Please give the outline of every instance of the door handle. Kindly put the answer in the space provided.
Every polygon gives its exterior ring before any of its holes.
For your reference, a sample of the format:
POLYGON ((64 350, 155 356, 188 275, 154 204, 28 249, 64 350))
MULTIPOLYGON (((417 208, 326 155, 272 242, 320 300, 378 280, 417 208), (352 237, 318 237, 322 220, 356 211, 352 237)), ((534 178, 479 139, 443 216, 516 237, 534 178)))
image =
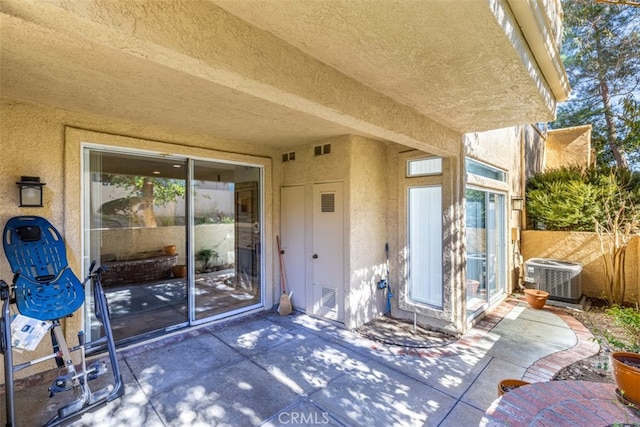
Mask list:
POLYGON ((313 254, 312 258, 315 259, 319 258, 318 257, 318 254, 313 254))

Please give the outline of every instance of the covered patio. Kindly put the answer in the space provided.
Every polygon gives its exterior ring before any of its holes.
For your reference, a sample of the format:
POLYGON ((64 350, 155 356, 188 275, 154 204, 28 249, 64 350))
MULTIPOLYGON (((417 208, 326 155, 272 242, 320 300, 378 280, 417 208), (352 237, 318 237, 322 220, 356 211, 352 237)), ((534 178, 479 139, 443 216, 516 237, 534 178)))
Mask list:
MULTIPOLYGON (((589 332, 563 309, 547 306, 542 310, 531 309, 522 301, 509 299, 456 342, 417 351, 368 339, 330 323, 299 313, 283 317, 273 313, 258 314, 245 319, 181 332, 144 344, 122 349, 120 353, 127 390, 124 397, 83 416, 72 425, 129 425, 134 426, 197 425, 257 425, 274 426, 295 424, 348 426, 357 425, 478 425, 497 397, 497 383, 504 378, 522 378, 542 385, 565 365, 596 353, 599 349, 589 332), (526 338, 521 331, 531 331, 526 338)), ((44 423, 62 394, 48 400, 45 385, 31 383, 18 392, 19 418, 28 425, 44 423)), ((575 425, 571 418, 556 425, 575 425)), ((617 421, 604 417, 603 422, 617 421)), ((636 416, 629 411, 629 420, 636 416)))

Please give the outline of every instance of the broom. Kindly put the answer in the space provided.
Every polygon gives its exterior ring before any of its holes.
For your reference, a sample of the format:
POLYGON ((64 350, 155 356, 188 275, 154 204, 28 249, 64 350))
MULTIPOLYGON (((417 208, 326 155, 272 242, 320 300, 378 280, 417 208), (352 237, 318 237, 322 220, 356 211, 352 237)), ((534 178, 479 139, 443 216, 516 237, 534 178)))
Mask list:
POLYGON ((280 300, 278 309, 278 313, 282 316, 289 315, 292 311, 292 307, 291 303, 290 298, 286 291, 286 281, 284 264, 279 236, 277 236, 277 241, 278 251, 280 266, 280 274, 282 293, 280 300))

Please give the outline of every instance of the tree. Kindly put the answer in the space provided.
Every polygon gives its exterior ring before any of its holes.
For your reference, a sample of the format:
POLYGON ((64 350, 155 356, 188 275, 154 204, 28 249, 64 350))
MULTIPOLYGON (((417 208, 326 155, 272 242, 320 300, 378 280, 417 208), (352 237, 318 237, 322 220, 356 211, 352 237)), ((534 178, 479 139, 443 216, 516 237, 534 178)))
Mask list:
POLYGON ((157 223, 153 207, 156 206, 164 206, 184 196, 186 192, 186 188, 183 180, 168 178, 145 177, 141 176, 115 175, 107 175, 103 180, 103 185, 112 185, 127 190, 127 196, 121 200, 118 200, 119 204, 130 206, 126 209, 119 209, 126 214, 135 214, 138 210, 142 212, 142 220, 144 227, 156 227, 157 223), (133 205, 140 207, 136 211, 128 213, 133 205))
POLYGON ((558 107, 558 119, 550 125, 555 128, 592 124, 592 142, 597 151, 597 161, 603 165, 616 165, 627 169, 629 165, 640 167, 640 74, 640 8, 632 7, 621 2, 595 3, 591 0, 564 0, 563 5, 565 17, 565 28, 564 61, 573 91, 571 99, 558 107))
MULTIPOLYGON (((629 189, 626 182, 620 179, 620 173, 617 177, 612 171, 602 189, 602 209, 605 215, 595 221, 595 228, 600 241, 606 280, 605 293, 609 304, 624 304, 625 294, 627 290, 626 273, 626 252, 632 237, 640 234, 640 204, 638 200, 639 187, 629 189)), ((636 283, 637 289, 637 301, 640 305, 640 283, 636 283)))

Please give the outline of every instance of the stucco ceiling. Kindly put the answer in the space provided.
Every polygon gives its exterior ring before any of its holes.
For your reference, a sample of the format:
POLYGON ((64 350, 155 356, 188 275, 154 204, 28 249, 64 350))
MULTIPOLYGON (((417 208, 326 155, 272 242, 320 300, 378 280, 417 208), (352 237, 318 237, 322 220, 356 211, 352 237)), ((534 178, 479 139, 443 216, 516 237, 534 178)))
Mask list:
POLYGON ((327 0, 316 1, 211 0, 240 18, 271 33, 359 81, 455 130, 471 131, 501 128, 510 123, 521 123, 526 115, 535 116, 545 107, 530 75, 523 65, 521 53, 515 50, 505 31, 517 33, 519 29, 503 23, 508 21, 508 6, 497 1, 406 0, 362 1, 327 0))
POLYGON ((308 142, 353 132, 349 128, 276 104, 145 59, 101 44, 68 36, 57 31, 19 20, 3 16, 1 25, 0 88, 3 96, 61 108, 128 120, 138 123, 172 128, 214 136, 218 138, 279 146, 308 142))
POLYGON ((517 35, 499 1, 469 0, 457 3, 446 0, 424 1, 298 1, 219 0, 174 3, 184 8, 176 12, 157 2, 102 2, 71 3, 75 9, 69 11, 62 1, 26 6, 16 0, 4 0, 0 6, 0 86, 2 96, 148 124, 180 129, 248 143, 288 146, 348 133, 390 140, 396 133, 377 132, 385 126, 381 119, 397 111, 411 110, 456 132, 476 131, 551 119, 552 115, 544 83, 532 78, 532 70, 512 43, 517 35), (320 93, 314 101, 295 85, 308 86, 332 73, 345 77, 338 79, 344 87, 356 87, 358 91, 342 93, 340 103, 320 93), (283 80, 288 70, 277 66, 292 60, 305 63, 310 73, 298 72, 289 83, 283 80), (189 49, 208 28, 220 39, 220 46, 189 49), (347 101, 374 111, 357 117, 346 106, 347 101), (225 66, 225 79, 209 78, 225 66), (252 61, 239 61, 244 52, 252 52, 252 61), (276 46, 272 53, 260 50, 261 46, 276 46), (232 34, 227 30, 242 27, 242 34, 232 34), (185 18, 183 10, 195 14, 185 18), (171 40, 174 25, 177 35, 171 40))

